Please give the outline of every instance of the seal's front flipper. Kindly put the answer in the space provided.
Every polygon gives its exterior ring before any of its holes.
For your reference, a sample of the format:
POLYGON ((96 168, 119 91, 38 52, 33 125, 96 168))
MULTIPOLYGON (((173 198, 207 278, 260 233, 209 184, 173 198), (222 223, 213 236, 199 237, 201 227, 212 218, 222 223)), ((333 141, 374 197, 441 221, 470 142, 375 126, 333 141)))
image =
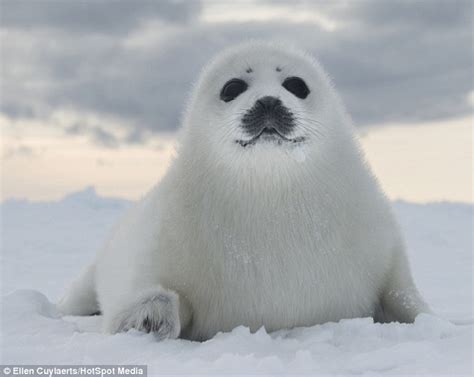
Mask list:
POLYGON ((390 322, 413 323, 417 315, 421 313, 431 313, 431 311, 421 297, 415 286, 410 289, 391 289, 383 295, 379 307, 375 316, 375 321, 385 323, 390 322))
POLYGON ((427 313, 432 314, 431 310, 425 302, 416 287, 412 279, 407 258, 404 252, 402 251, 394 254, 395 258, 389 278, 380 298, 380 305, 376 312, 374 319, 378 322, 390 322, 413 323, 417 315, 421 313, 427 313))
POLYGON ((160 286, 156 286, 132 295, 130 301, 124 298, 124 302, 112 313, 105 313, 104 322, 105 331, 109 333, 125 332, 131 329, 154 334, 158 340, 170 338, 175 339, 180 335, 181 329, 185 327, 189 322, 190 318, 190 310, 184 298, 180 298, 174 291, 164 289, 160 286))

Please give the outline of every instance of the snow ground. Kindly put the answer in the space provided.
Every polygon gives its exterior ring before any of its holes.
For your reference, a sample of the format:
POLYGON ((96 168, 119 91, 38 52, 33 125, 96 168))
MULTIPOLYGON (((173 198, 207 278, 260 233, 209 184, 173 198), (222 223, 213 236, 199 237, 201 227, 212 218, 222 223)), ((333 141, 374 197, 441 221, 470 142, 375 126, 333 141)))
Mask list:
POLYGON ((101 317, 60 317, 53 305, 66 285, 92 258, 114 221, 130 203, 124 200, 98 197, 92 187, 55 202, 6 201, 1 205, 2 219, 1 261, 2 318, 1 359, 3 364, 115 364, 147 364, 149 374, 306 374, 429 375, 473 375, 472 349, 473 324, 456 326, 445 319, 473 319, 472 281, 473 263, 472 246, 473 206, 469 204, 450 203, 416 204, 395 201, 394 206, 406 237, 414 276, 423 295, 440 317, 424 315, 418 317, 414 324, 375 324, 369 317, 267 334, 263 329, 252 335, 247 328, 241 327, 203 343, 180 340, 155 341, 152 336, 134 331, 112 336, 99 333, 101 317))

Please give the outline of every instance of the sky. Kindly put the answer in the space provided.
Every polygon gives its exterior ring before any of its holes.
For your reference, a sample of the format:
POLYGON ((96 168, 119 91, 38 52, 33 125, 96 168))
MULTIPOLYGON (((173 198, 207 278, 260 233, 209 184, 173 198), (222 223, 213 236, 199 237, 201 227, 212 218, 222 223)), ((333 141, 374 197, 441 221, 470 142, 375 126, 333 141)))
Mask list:
POLYGON ((20 197, 36 200, 54 199, 92 184, 103 194, 137 199, 163 176, 174 153, 173 147, 185 102, 200 70, 212 56, 223 48, 248 39, 282 40, 309 51, 320 60, 332 78, 353 118, 369 161, 390 197, 421 202, 443 200, 472 201, 472 160, 474 91, 473 86, 473 6, 470 0, 382 1, 98 1, 0 0, 0 128, 2 136, 1 167, 2 186, 1 199, 20 197))

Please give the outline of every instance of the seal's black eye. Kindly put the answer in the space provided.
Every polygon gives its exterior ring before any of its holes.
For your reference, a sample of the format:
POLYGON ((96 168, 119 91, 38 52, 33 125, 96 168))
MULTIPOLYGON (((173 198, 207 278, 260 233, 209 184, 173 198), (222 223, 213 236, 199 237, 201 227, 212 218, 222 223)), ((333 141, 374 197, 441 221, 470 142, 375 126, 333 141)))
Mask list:
POLYGON ((230 102, 242 93, 246 91, 248 87, 247 83, 240 79, 234 78, 230 80, 223 86, 223 87, 220 93, 220 98, 225 102, 230 102))
POLYGON ((297 77, 287 77, 282 84, 283 87, 294 95, 299 98, 304 99, 307 97, 310 92, 310 91, 305 82, 301 78, 297 77))

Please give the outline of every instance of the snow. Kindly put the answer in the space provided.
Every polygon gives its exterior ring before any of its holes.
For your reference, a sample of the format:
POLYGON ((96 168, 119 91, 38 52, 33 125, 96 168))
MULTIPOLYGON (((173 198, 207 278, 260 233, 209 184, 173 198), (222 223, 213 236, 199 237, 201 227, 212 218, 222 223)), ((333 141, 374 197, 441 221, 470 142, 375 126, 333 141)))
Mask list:
POLYGON ((452 374, 471 375, 473 371, 472 360, 472 303, 472 232, 473 208, 472 204, 450 203, 416 204, 398 201, 394 207, 406 237, 414 276, 422 293, 438 316, 420 315, 414 324, 374 324, 371 318, 353 319, 306 328, 300 328, 268 334, 262 329, 252 335, 246 327, 238 327, 230 333, 220 333, 210 340, 202 343, 179 340, 156 342, 152 335, 132 331, 111 336, 100 333, 101 317, 61 317, 54 305, 67 283, 92 259, 111 226, 130 203, 126 200, 99 197, 92 187, 55 202, 31 202, 23 200, 8 200, 1 205, 2 219, 2 306, 1 362, 5 364, 115 364, 147 364, 149 374, 308 374, 427 375, 452 374), (456 326, 447 319, 468 324, 456 326))

